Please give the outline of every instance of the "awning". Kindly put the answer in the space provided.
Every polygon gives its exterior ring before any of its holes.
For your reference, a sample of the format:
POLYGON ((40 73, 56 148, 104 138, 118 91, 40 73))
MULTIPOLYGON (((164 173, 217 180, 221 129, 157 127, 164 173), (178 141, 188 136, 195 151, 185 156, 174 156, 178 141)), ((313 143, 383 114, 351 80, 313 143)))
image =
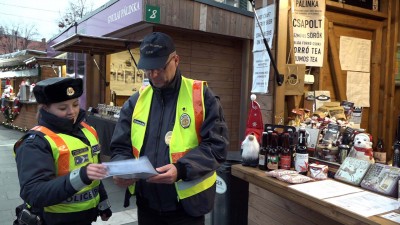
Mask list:
POLYGON ((24 61, 25 64, 28 65, 36 64, 36 63, 42 66, 42 65, 53 66, 62 66, 66 64, 66 60, 64 59, 48 57, 32 57, 25 60, 24 61))
POLYGON ((136 48, 141 44, 138 42, 125 39, 112 38, 108 37, 98 37, 79 34, 74 34, 74 35, 58 43, 51 46, 54 50, 59 51, 80 53, 84 53, 96 55, 103 55, 110 54, 127 50, 131 48, 136 48))
POLYGON ((27 77, 32 77, 37 76, 39 75, 39 71, 38 68, 33 68, 31 69, 27 69, 15 71, 10 71, 0 72, 0 79, 7 78, 27 77))
POLYGON ((32 57, 33 56, 46 56, 47 53, 42 51, 26 49, 27 50, 24 50, 7 54, 0 55, 0 68, 7 67, 14 67, 16 66, 25 65, 24 60, 25 60, 32 57))

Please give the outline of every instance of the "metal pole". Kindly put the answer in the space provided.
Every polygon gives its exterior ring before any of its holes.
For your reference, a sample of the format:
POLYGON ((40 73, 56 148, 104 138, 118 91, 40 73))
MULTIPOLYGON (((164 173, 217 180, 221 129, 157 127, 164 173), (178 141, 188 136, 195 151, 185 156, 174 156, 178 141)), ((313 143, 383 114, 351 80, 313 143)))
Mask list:
POLYGON ((137 69, 137 65, 136 60, 135 60, 133 55, 129 47, 127 47, 127 49, 137 69))
POLYGON ((275 71, 275 78, 278 85, 279 86, 281 86, 283 83, 284 79, 284 75, 280 74, 277 68, 276 64, 269 46, 267 41, 264 35, 261 25, 259 21, 258 16, 256 12, 254 0, 249 0, 250 4, 251 3, 255 16, 256 20, 261 32, 263 39, 264 44, 266 48, 271 61, 271 63, 275 71))

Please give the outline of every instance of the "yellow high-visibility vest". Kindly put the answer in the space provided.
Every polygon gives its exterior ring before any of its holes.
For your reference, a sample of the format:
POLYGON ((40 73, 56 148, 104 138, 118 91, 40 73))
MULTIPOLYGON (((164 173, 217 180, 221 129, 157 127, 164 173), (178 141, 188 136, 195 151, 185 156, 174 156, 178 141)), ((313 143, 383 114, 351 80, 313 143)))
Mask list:
MULTIPOLYGON (((55 133, 49 129, 43 126, 37 126, 31 129, 42 133, 51 146, 55 166, 56 165, 56 176, 62 176, 74 170, 91 163, 98 163, 98 161, 100 150, 97 133, 93 128, 84 122, 80 123, 83 127, 81 129, 91 145, 89 146, 77 138, 72 136, 60 133, 55 133)), ((100 181, 93 181, 92 183, 61 203, 55 205, 44 207, 44 212, 59 213, 65 213, 82 211, 97 207, 100 201, 99 188, 100 181)))
MULTIPOLYGON (((192 149, 198 146, 201 140, 200 133, 201 125, 204 120, 205 112, 203 92, 203 87, 207 84, 203 81, 198 81, 186 78, 182 76, 182 81, 177 102, 175 119, 175 123, 169 145, 170 153, 169 151, 170 163, 174 163, 192 149)), ((147 86, 140 94, 132 116, 131 137, 133 154, 135 158, 139 157, 143 142, 148 121, 153 93, 151 86, 147 86)), ((184 181, 180 180, 174 183, 180 200, 197 194, 211 187, 216 181, 216 173, 212 172, 202 177, 191 181, 184 181)), ((131 194, 134 194, 134 185, 129 187, 131 194)))

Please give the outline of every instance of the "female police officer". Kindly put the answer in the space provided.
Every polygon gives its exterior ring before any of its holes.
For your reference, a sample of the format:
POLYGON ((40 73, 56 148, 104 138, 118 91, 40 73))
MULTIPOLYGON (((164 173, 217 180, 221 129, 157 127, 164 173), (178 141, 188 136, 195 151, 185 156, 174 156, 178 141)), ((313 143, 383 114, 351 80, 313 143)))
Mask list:
POLYGON ((112 214, 105 189, 100 180, 105 177, 107 173, 104 165, 98 164, 100 149, 96 131, 84 122, 85 111, 79 108, 79 98, 82 94, 83 84, 82 79, 64 78, 57 77, 44 80, 37 83, 33 90, 36 99, 39 104, 38 125, 32 129, 14 145, 20 186, 20 196, 32 211, 41 214, 42 219, 46 225, 72 224, 77 225, 89 225, 100 215, 102 220, 107 220, 112 214))

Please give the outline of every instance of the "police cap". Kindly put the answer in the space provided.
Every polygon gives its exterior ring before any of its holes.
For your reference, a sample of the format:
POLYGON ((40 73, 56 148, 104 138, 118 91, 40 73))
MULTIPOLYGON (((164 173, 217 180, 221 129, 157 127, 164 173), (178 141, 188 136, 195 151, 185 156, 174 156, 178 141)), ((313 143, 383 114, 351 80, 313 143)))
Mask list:
POLYGON ((38 82, 33 89, 34 94, 37 102, 41 104, 48 104, 60 102, 80 97, 83 92, 83 80, 79 78, 73 79, 75 78, 70 78, 54 77, 56 78, 51 78, 38 82))

